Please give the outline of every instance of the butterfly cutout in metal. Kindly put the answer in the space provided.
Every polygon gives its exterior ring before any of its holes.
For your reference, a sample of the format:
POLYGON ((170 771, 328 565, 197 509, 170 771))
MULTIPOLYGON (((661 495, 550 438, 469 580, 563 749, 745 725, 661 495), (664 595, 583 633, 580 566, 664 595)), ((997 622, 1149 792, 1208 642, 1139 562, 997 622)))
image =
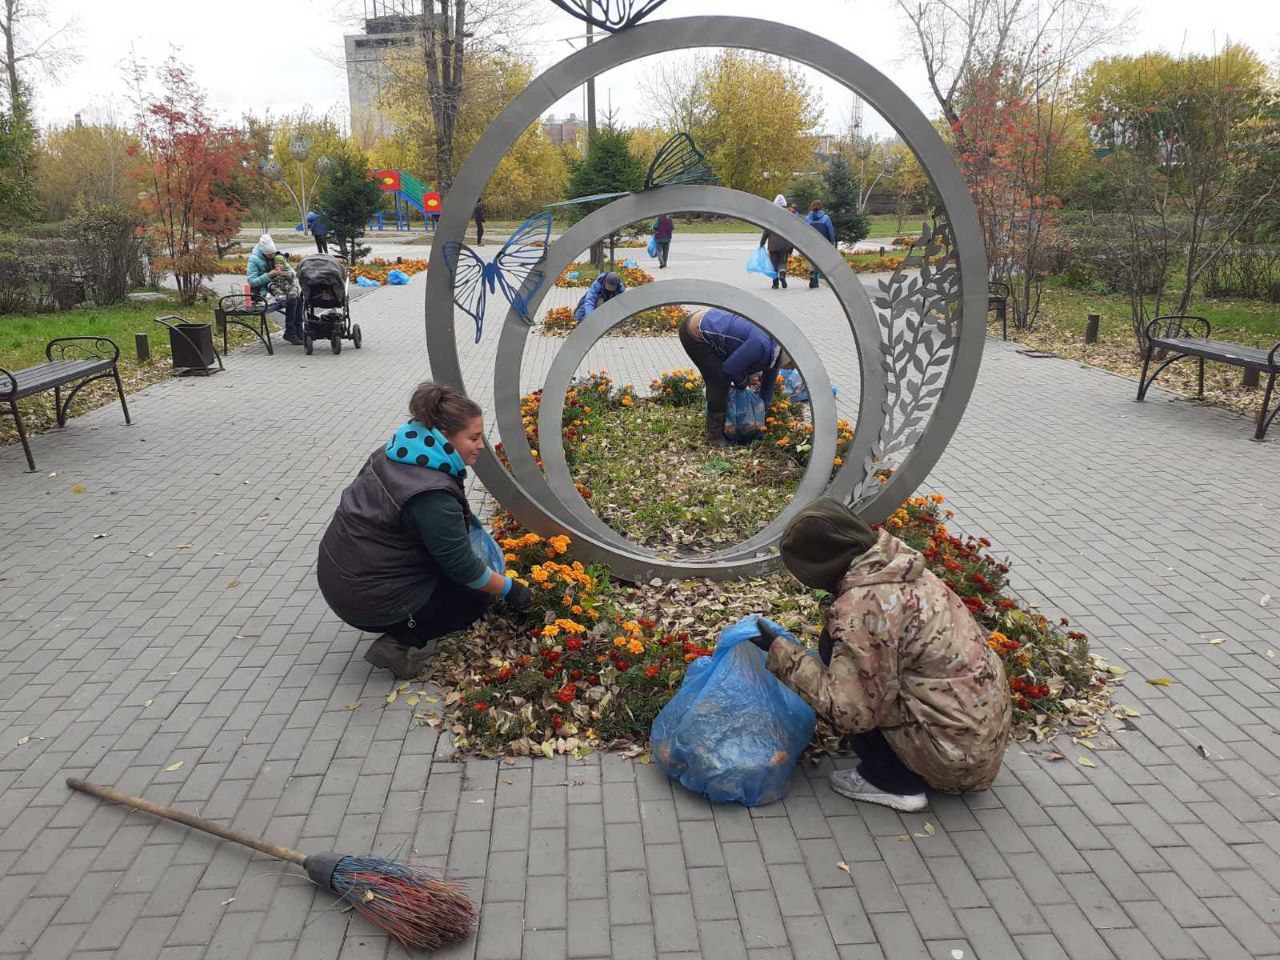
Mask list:
POLYGON ((609 32, 614 32, 634 26, 663 4, 667 0, 551 0, 558 6, 575 17, 609 32))
POLYGON ((474 320, 476 331, 475 342, 479 343, 483 330, 487 293, 499 291, 526 322, 531 322, 528 312, 528 303, 545 279, 541 266, 544 261, 552 227, 552 214, 541 212, 530 217, 516 229, 491 262, 487 263, 467 244, 456 241, 447 242, 444 249, 445 261, 453 283, 453 299, 455 304, 474 320))
MULTIPOLYGON (((689 133, 681 132, 674 135, 659 148, 645 178, 644 190, 676 185, 713 185, 719 183, 719 178, 713 174, 711 164, 697 147, 689 133)), ((583 204, 614 199, 630 195, 629 191, 590 195, 550 204, 548 208, 583 204)))

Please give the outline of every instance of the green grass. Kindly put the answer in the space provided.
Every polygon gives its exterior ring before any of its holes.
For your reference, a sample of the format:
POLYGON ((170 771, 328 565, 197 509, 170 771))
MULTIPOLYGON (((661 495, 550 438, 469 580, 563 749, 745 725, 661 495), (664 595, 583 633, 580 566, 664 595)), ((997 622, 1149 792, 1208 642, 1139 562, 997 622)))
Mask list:
MULTIPOLYGON (((127 393, 171 376, 169 333, 153 318, 174 315, 196 322, 213 322, 213 302, 184 307, 175 300, 149 302, 129 302, 103 307, 87 305, 62 313, 0 315, 0 365, 13 371, 46 361, 45 348, 50 339, 69 336, 103 336, 114 340, 121 349, 119 368, 127 393), (151 362, 144 364, 137 361, 134 333, 147 333, 151 351, 151 362)), ((50 392, 19 402, 28 433, 39 433, 54 425, 53 400, 50 392)), ((92 384, 78 395, 72 405, 72 417, 96 407, 117 402, 114 384, 107 380, 92 384)), ((0 420, 0 442, 14 442, 18 437, 11 418, 6 417, 0 420)), ((233 347, 255 340, 248 331, 232 326, 230 340, 233 347)), ((215 329, 215 344, 220 353, 223 345, 215 329)))

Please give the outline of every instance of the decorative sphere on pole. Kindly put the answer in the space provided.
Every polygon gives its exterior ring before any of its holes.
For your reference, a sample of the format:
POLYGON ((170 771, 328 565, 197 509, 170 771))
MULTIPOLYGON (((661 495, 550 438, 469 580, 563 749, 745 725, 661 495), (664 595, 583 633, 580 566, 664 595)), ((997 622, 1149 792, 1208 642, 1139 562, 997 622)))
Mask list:
POLYGON ((333 166, 334 162, 332 158, 328 156, 323 156, 318 158, 315 164, 315 171, 317 175, 323 175, 329 173, 333 166))
POLYGON ((272 161, 262 162, 261 169, 262 175, 267 179, 274 182, 280 182, 283 178, 283 170, 282 166, 278 161, 272 161))
POLYGON ((310 154, 311 144, 310 140, 304 137, 294 137, 289 144, 289 152, 293 159, 300 163, 305 162, 310 154))

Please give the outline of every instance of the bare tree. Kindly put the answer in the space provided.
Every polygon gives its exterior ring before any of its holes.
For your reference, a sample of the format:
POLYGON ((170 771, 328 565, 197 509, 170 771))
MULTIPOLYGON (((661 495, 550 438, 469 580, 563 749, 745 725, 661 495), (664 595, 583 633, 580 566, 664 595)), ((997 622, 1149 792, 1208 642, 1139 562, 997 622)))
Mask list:
POLYGON ((648 102, 647 117, 666 131, 694 132, 706 117, 706 74, 710 61, 705 53, 675 57, 664 57, 655 62, 639 84, 648 102))
POLYGON ((28 65, 36 66, 49 77, 56 77, 58 70, 78 60, 78 54, 70 44, 75 32, 74 20, 69 20, 56 27, 51 24, 46 10, 38 0, 0 0, 0 36, 3 40, 3 49, 0 53, 8 99, 11 108, 25 99, 22 72, 28 65))
POLYGON ((1089 53, 1121 37, 1123 19, 1113 17, 1105 0, 894 0, 911 30, 923 62, 930 88, 958 142, 963 141, 963 100, 977 83, 999 78, 1032 99, 1060 86, 1063 76, 1078 66, 1089 53))

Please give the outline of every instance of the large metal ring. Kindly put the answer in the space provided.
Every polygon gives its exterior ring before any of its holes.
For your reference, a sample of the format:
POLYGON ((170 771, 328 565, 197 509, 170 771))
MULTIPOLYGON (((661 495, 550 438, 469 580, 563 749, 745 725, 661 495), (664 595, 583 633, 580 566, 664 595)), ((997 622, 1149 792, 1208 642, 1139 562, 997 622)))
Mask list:
POLYGON ((751 319, 775 337, 795 360, 809 387, 814 420, 814 441, 806 471, 790 503, 772 522, 747 540, 696 560, 701 565, 742 558, 767 559, 770 545, 779 538, 794 513, 825 491, 836 447, 835 406, 827 374, 816 351, 799 329, 772 305, 733 285, 710 281, 685 279, 656 283, 632 289, 602 305, 574 329, 554 359, 544 385, 539 417, 540 450, 550 490, 574 521, 593 532, 603 542, 619 551, 608 559, 616 573, 627 578, 647 575, 654 560, 676 562, 671 558, 630 541, 604 523, 583 500, 568 469, 561 434, 562 415, 570 381, 591 348, 609 329, 641 311, 672 303, 690 303, 723 308, 751 319), (645 563, 635 568, 632 564, 635 555, 644 555, 645 563))
MULTIPOLYGON (((912 423, 924 420, 924 430, 883 488, 875 489, 858 504, 859 513, 869 520, 883 519, 917 487, 936 463, 955 430, 976 380, 985 333, 986 269, 981 230, 969 192, 947 148, 926 117, 902 91, 861 58, 814 34, 770 21, 731 17, 694 17, 641 24, 580 50, 537 77, 500 115, 473 148, 455 181, 435 238, 426 292, 426 334, 434 377, 465 389, 457 346, 449 273, 444 267, 444 244, 462 239, 470 212, 499 162, 527 127, 562 97, 601 72, 644 57, 678 49, 721 47, 761 51, 808 65, 850 88, 887 119, 916 155, 945 205, 959 264, 960 312, 954 349, 942 374, 942 387, 928 416, 913 416, 912 423)), ((490 492, 524 524, 543 533, 561 528, 517 477, 510 475, 491 451, 485 450, 475 468, 490 492)), ((864 397, 859 416, 867 416, 867 389, 888 393, 860 339, 864 397)), ((732 561, 707 571, 710 576, 741 576, 750 564, 732 561)), ((519 384, 504 377, 497 379, 496 397, 514 391, 517 406, 519 384)), ((837 479, 841 491, 860 464, 853 455, 837 479)), ((588 551, 602 545, 584 531, 568 529, 588 551)), ((860 446, 873 439, 864 428, 854 442, 860 446)), ((873 468, 870 458, 863 458, 862 475, 873 468)), ((499 417, 505 417, 503 402, 499 399, 499 417)))

